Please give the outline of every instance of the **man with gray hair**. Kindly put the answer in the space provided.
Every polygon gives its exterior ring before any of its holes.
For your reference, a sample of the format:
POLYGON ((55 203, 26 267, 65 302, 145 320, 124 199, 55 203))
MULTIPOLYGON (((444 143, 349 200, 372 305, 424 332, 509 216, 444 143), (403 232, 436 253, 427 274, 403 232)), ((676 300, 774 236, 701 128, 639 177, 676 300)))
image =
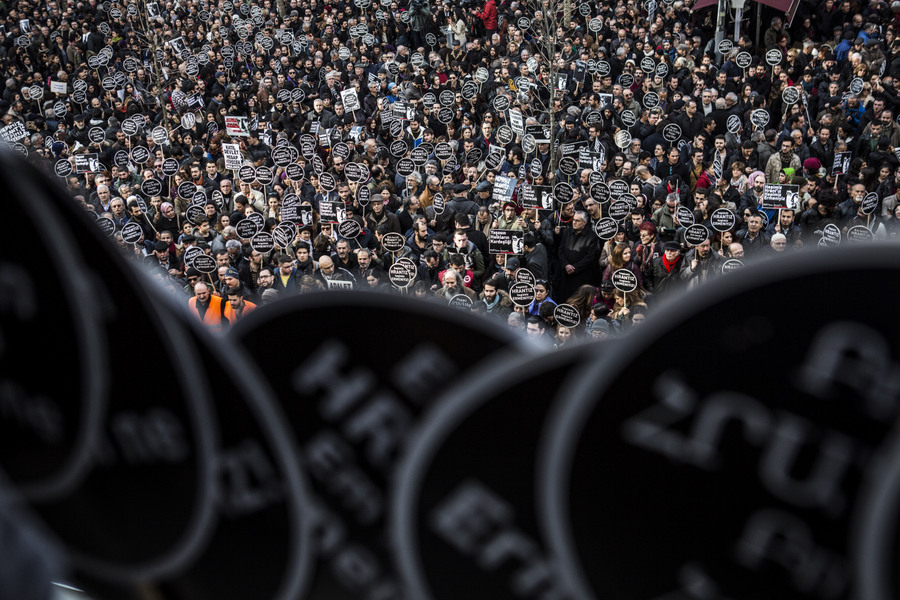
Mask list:
POLYGON ((211 251, 214 253, 219 250, 224 250, 228 241, 233 240, 238 240, 238 236, 235 227, 230 225, 223 228, 221 233, 214 239, 211 245, 211 251))
POLYGON ((597 236, 587 228, 588 216, 584 211, 576 211, 573 218, 571 227, 562 228, 559 238, 559 260, 562 267, 562 279, 558 294, 558 298, 562 301, 569 297, 583 284, 596 283, 599 279, 599 249, 597 236))
POLYGON ((105 184, 97 185, 96 194, 91 194, 89 201, 95 208, 96 212, 99 213, 111 212, 112 195, 109 186, 105 184))

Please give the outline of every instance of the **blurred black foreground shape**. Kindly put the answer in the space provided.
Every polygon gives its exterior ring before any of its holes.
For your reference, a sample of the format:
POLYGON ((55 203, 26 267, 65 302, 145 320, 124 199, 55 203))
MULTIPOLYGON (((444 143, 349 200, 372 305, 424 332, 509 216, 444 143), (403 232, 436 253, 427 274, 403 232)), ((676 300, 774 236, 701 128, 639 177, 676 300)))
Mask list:
POLYGON ((450 308, 374 294, 324 293, 263 306, 227 336, 214 338, 123 257, 66 195, 19 159, 2 154, 0 185, 10 219, 0 265, 0 465, 17 500, 0 504, 2 515, 0 597, 43 598, 48 578, 65 577, 98 598, 234 599, 369 598, 783 598, 888 600, 897 597, 897 514, 900 479, 898 328, 891 317, 900 269, 897 247, 874 244, 835 249, 745 268, 660 308, 644 329, 608 344, 580 346, 551 355, 536 352, 503 328, 450 308), (68 570, 54 566, 53 551, 33 552, 25 531, 39 530, 60 551, 68 570), (24 500, 32 516, 19 519, 16 504, 24 500))

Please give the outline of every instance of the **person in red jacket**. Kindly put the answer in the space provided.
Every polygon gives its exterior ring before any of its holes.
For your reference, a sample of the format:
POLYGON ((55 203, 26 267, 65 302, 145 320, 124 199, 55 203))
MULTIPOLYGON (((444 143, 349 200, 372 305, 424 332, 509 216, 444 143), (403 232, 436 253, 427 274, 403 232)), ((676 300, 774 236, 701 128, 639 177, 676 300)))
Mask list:
POLYGON ((498 12, 495 0, 487 0, 487 1, 482 11, 475 13, 475 16, 483 20, 486 31, 486 36, 489 40, 494 33, 498 33, 498 12))

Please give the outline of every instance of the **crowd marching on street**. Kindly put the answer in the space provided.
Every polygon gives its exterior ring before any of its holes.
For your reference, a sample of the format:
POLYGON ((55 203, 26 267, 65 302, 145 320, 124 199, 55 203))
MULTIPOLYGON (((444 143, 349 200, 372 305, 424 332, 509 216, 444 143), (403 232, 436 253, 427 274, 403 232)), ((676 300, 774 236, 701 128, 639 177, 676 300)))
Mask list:
POLYGON ((217 0, 139 1, 51 0, 0 5, 1 140, 59 182, 123 251, 169 287, 212 330, 223 330, 267 302, 332 288, 409 295, 479 313, 562 346, 576 339, 616 337, 652 319, 658 302, 737 272, 750 262, 782 260, 785 255, 892 238, 900 234, 900 40, 900 1, 800 0, 788 14, 763 6, 750 8, 736 40, 729 31, 716 43, 716 6, 693 11, 691 0, 625 0, 577 3, 554 0, 473 1, 401 0, 217 0))

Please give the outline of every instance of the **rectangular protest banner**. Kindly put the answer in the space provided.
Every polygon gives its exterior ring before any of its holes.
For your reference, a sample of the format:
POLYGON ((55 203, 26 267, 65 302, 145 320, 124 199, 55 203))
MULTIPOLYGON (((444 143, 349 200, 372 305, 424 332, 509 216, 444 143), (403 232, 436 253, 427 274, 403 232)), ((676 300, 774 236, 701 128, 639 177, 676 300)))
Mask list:
POLYGON ((576 81, 583 83, 585 79, 587 71, 587 63, 580 60, 575 61, 573 76, 576 81))
POLYGON ((391 106, 392 111, 395 119, 403 120, 407 119, 407 103, 399 100, 394 102, 391 106))
POLYGON ((517 179, 496 175, 492 195, 492 199, 501 203, 508 201, 512 198, 517 179))
POLYGON ((67 92, 67 84, 64 82, 54 81, 50 81, 50 89, 51 93, 66 94, 67 92))
POLYGON ((199 110, 203 109, 204 105, 202 96, 199 94, 192 94, 187 97, 186 102, 189 109, 194 110, 199 110))
POLYGON ((523 136, 525 132, 523 114, 517 109, 510 109, 508 112, 510 127, 515 133, 523 136))
POLYGON ((764 209, 784 209, 797 210, 799 207, 799 186, 795 185, 765 184, 763 192, 763 198, 761 206, 764 209))
POLYGON ((533 135, 537 143, 550 143, 551 136, 550 127, 541 125, 529 125, 525 127, 525 133, 533 135))
POLYGON ((312 206, 308 205, 300 205, 298 214, 300 221, 301 226, 313 226, 313 210, 312 206))
POLYGON ((518 196, 523 208, 528 209, 537 208, 541 208, 539 200, 534 187, 527 183, 520 186, 518 196))
POLYGON ((75 155, 75 172, 80 174, 81 173, 91 172, 95 173, 101 171, 101 165, 99 161, 98 154, 94 153, 88 154, 79 154, 75 155))
POLYGON ((849 170, 849 166, 852 154, 851 152, 836 152, 835 154, 831 172, 832 176, 836 176, 847 173, 849 170))
POLYGON ((555 199, 553 195, 552 188, 548 186, 539 186, 535 188, 540 205, 538 208, 542 210, 554 210, 554 201, 555 199))
POLYGON ((299 222, 300 220, 298 213, 298 206, 282 206, 280 213, 280 217, 282 221, 299 222))
POLYGON ((180 37, 170 40, 169 45, 174 55, 178 57, 182 57, 182 55, 188 51, 188 47, 186 42, 184 41, 183 37, 179 36, 180 37))
POLYGON ((352 88, 341 91, 341 99, 346 112, 352 112, 361 108, 356 90, 352 88))
POLYGON ((248 137, 250 132, 248 117, 238 116, 225 116, 225 124, 227 133, 232 136, 244 137, 248 137))
POLYGON ((494 228, 489 231, 489 252, 492 254, 502 254, 519 255, 523 253, 524 249, 524 231, 507 230, 494 228))
POLYGON ((11 143, 16 142, 26 137, 27 133, 23 123, 20 121, 15 121, 10 124, 0 129, 0 137, 3 141, 11 143))
POLYGON ((578 163, 580 168, 585 169, 594 169, 594 161, 591 153, 587 147, 583 147, 579 148, 578 159, 578 163))
POLYGON ((238 170, 242 166, 243 158, 238 144, 223 143, 222 146, 223 152, 223 156, 225 163, 225 168, 228 170, 238 170))
POLYGON ((335 290, 333 289, 342 290, 353 290, 353 284, 351 281, 331 280, 327 280, 329 290, 335 290))
POLYGON ((588 143, 587 139, 582 141, 576 142, 564 143, 559 146, 562 156, 571 156, 578 155, 582 148, 587 148, 588 143))
POLYGON ((322 201, 320 204, 320 221, 325 223, 338 224, 340 223, 342 214, 345 214, 343 203, 331 201, 322 201))
POLYGON ((332 144, 331 143, 331 135, 333 128, 326 129, 320 128, 319 129, 317 136, 319 140, 319 144, 324 148, 330 148, 332 144))

